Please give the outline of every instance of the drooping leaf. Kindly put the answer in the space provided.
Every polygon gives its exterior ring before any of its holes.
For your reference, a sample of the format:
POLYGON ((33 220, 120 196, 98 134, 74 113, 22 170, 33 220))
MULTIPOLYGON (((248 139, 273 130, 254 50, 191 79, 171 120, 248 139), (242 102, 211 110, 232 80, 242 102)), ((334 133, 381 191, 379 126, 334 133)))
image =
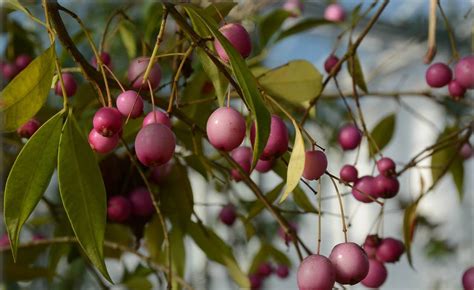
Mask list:
MULTIPOLYGON (((173 227, 171 231, 169 236, 171 247, 171 252, 173 271, 175 273, 180 277, 184 277, 185 273, 186 252, 186 248, 184 242, 185 237, 182 230, 178 227, 173 227)), ((179 285, 176 280, 173 280, 173 289, 179 289, 179 285)))
POLYGON ((330 24, 334 24, 334 22, 328 21, 324 19, 308 18, 299 22, 285 30, 279 35, 276 41, 279 41, 287 37, 306 31, 322 25, 330 24))
POLYGON ((63 132, 60 138, 58 160, 58 176, 60 195, 66 213, 75 235, 82 249, 93 264, 97 267, 104 277, 111 281, 105 265, 103 249, 106 219, 106 198, 105 187, 102 178, 101 173, 93 152, 83 135, 72 113, 69 113, 68 117, 64 125, 63 132))
POLYGON ((35 208, 48 185, 56 165, 60 134, 61 134, 63 118, 63 112, 59 112, 38 129, 38 130, 30 139, 19 154, 11 170, 6 183, 4 197, 4 216, 7 229, 11 241, 13 257, 15 257, 21 228, 35 208))
POLYGON ((318 70, 309 62, 304 60, 295 60, 263 74, 259 79, 259 83, 269 95, 284 99, 290 102, 298 104, 312 99, 321 93, 322 85, 322 76, 318 70))
POLYGON ((25 7, 17 0, 4 0, 6 1, 2 1, 2 6, 6 7, 4 8, 9 8, 14 10, 23 11, 21 12, 27 13, 27 11, 25 7))
MULTIPOLYGON (((112 223, 108 223, 106 226, 105 236, 105 240, 114 242, 114 243, 128 247, 132 246, 134 239, 133 234, 131 231, 130 227, 120 224, 112 223)), ((109 248, 104 248, 104 256, 119 259, 122 255, 122 251, 109 248)))
POLYGON ((280 204, 288 197, 289 193, 293 191, 298 185, 304 169, 305 159, 305 154, 304 141, 302 135, 298 126, 294 119, 293 121, 292 119, 295 130, 295 139, 293 149, 290 158, 288 166, 287 174, 286 187, 284 192, 280 200, 280 204))
POLYGON ((291 266, 291 261, 286 254, 271 245, 269 245, 269 250, 270 254, 277 264, 288 265, 286 266, 291 266))
POLYGON ((311 202, 306 193, 302 190, 300 186, 297 186, 293 191, 293 199, 296 204, 302 209, 307 212, 317 213, 316 209, 311 202))
POLYGON ((39 111, 46 99, 49 92, 54 70, 54 57, 55 53, 54 44, 42 54, 36 58, 9 83, 3 90, 0 97, 0 114, 2 115, 0 123, 0 127, 2 131, 13 131, 25 123, 39 111))
POLYGON ((164 239, 163 228, 157 215, 154 215, 150 222, 149 221, 145 227, 144 234, 144 238, 145 244, 151 258, 156 261, 160 261, 163 254, 163 243, 164 239))
MULTIPOLYGON (((255 200, 257 201, 254 201, 250 208, 248 215, 246 219, 247 221, 252 219, 258 215, 264 208, 264 207, 263 203, 259 200, 255 200)), ((280 194, 284 184, 281 181, 276 187, 266 194, 265 195, 266 199, 271 203, 273 203, 279 195, 280 194)))
POLYGON ((120 24, 119 28, 119 32, 121 37, 121 39, 126 49, 128 55, 131 59, 135 58, 137 50, 135 37, 129 26, 128 28, 127 22, 123 21, 120 24))
POLYGON ((395 114, 390 114, 381 120, 374 128, 371 132, 371 136, 377 145, 378 149, 372 144, 371 140, 369 140, 369 151, 371 157, 375 156, 380 151, 384 149, 386 145, 390 142, 394 134, 396 121, 395 114))
POLYGON ((220 2, 210 3, 204 10, 205 12, 208 16, 213 18, 216 23, 218 23, 222 21, 229 13, 237 4, 237 3, 231 1, 229 2, 220 2))
POLYGON ((271 12, 263 17, 258 26, 259 29, 260 43, 262 47, 266 46, 272 37, 278 31, 285 20, 293 14, 288 11, 281 9, 276 9, 271 12))
POLYGON ((255 273, 260 265, 265 262, 275 262, 280 265, 284 265, 291 266, 291 262, 287 255, 282 252, 270 244, 262 244, 259 250, 255 255, 251 263, 248 273, 250 274, 255 273))
POLYGON ((347 61, 347 66, 349 74, 353 77, 356 85, 365 92, 367 93, 368 91, 363 72, 360 62, 360 61, 357 54, 355 54, 353 58, 349 58, 348 63, 347 61), (354 72, 352 71, 352 67, 354 67, 354 72))
POLYGON ((415 202, 411 204, 405 209, 403 223, 403 230, 404 242, 406 250, 408 261, 411 267, 414 269, 411 251, 411 247, 417 223, 417 207, 422 195, 415 201, 415 202))

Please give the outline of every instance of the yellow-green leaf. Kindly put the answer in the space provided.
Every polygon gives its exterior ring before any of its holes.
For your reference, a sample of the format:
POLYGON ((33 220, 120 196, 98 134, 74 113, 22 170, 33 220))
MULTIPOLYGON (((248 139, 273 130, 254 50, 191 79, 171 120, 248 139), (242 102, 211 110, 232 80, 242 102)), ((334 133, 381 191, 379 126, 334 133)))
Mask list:
POLYGON ((369 152, 371 157, 375 156, 378 152, 382 151, 385 147, 391 140, 394 134, 396 121, 395 114, 390 114, 379 122, 370 133, 372 138, 377 145, 378 149, 371 143, 373 142, 369 140, 369 152))
POLYGON ((349 73, 354 79, 355 82, 357 86, 365 92, 367 93, 368 91, 363 72, 359 59, 356 53, 353 58, 349 58, 347 65, 349 73), (352 67, 354 67, 354 72, 352 72, 352 67))
POLYGON ((119 31, 121 38, 122 41, 126 49, 127 53, 130 58, 135 58, 137 49, 136 47, 136 43, 134 35, 131 30, 127 25, 126 22, 122 22, 119 27, 119 31))

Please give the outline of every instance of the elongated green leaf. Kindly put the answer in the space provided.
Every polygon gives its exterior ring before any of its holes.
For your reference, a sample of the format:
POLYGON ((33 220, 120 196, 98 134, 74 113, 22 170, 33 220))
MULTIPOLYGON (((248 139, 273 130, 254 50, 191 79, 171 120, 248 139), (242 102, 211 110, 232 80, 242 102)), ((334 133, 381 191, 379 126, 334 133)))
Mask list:
POLYGON ((13 257, 16 256, 19 235, 22 227, 36 206, 48 185, 56 165, 59 140, 62 128, 62 112, 59 112, 38 129, 38 130, 30 139, 23 148, 17 158, 11 170, 6 183, 4 198, 4 215, 8 233, 11 241, 13 257))
POLYGON ((311 202, 306 193, 302 190, 300 186, 297 186, 293 191, 293 198, 295 203, 302 209, 307 212, 310 212, 317 213, 316 209, 311 202))
POLYGON ((242 288, 249 288, 250 284, 247 275, 242 271, 237 263, 230 247, 217 235, 210 229, 202 225, 200 225, 194 222, 190 222, 187 227, 187 232, 192 238, 197 245, 206 255, 209 259, 226 266, 229 274, 236 283, 242 288))
POLYGON ((135 58, 137 50, 136 45, 136 43, 134 35, 131 30, 127 25, 126 22, 122 22, 119 27, 119 31, 121 38, 122 41, 126 49, 127 53, 130 58, 135 58))
POLYGON ((206 14, 210 17, 211 17, 218 23, 222 21, 223 20, 222 18, 226 17, 229 13, 237 4, 238 3, 232 2, 216 2, 208 5, 204 10, 206 14))
POLYGON ((363 72, 360 62, 360 61, 357 54, 355 54, 353 58, 349 58, 349 60, 347 63, 348 71, 352 78, 353 77, 357 86, 365 92, 367 93, 368 91, 363 72), (354 72, 352 72, 352 67, 354 67, 354 72))
POLYGON ((55 53, 54 44, 42 54, 35 59, 8 84, 1 93, 0 100, 0 127, 2 131, 13 131, 25 123, 39 111, 46 99, 51 85, 54 69, 54 57, 55 53))
POLYGON ((209 30, 212 34, 221 44, 229 57, 231 69, 242 91, 244 99, 255 120, 256 134, 253 156, 252 168, 254 167, 267 142, 268 136, 269 136, 271 116, 264 103, 255 78, 252 74, 241 56, 230 43, 218 30, 217 25, 213 19, 202 13, 202 10, 194 6, 186 5, 184 7, 188 14, 193 16, 196 19, 203 23, 209 30))
POLYGON ((411 252, 411 246, 414 236, 416 226, 417 216, 417 207, 420 200, 422 196, 420 196, 415 202, 411 204, 405 209, 403 223, 403 228, 404 244, 405 244, 408 261, 411 267, 414 268, 413 263, 411 252))
POLYGON ((259 78, 259 82, 268 94, 276 97, 281 98, 293 103, 301 103, 312 99, 321 93, 322 85, 322 76, 318 70, 309 62, 304 60, 294 60, 282 66, 267 72, 259 78))
POLYGON ((163 254, 163 243, 164 239, 163 228, 157 215, 154 215, 150 222, 149 221, 145 227, 144 234, 144 241, 150 256, 154 261, 160 262, 163 254))
POLYGON ((293 121, 292 119, 295 130, 295 139, 292 153, 291 154, 288 166, 287 175, 286 187, 284 193, 280 200, 280 204, 288 197, 289 193, 293 191, 298 185, 304 169, 305 159, 305 154, 304 141, 302 135, 298 126, 294 119, 293 121))
MULTIPOLYGON (((255 200, 249 211, 248 218, 247 216, 246 220, 249 220, 253 218, 259 214, 264 208, 264 207, 263 203, 259 200, 255 200)), ((279 195, 280 194, 284 184, 280 183, 272 190, 265 195, 266 199, 271 203, 273 203, 279 195)))
POLYGON ((260 43, 262 47, 266 46, 274 34, 278 31, 285 20, 293 14, 288 11, 281 9, 276 9, 271 12, 263 17, 259 25, 258 24, 259 29, 260 43))
POLYGON ((268 262, 273 259, 277 264, 281 264, 291 266, 291 262, 287 255, 282 252, 274 247, 270 244, 262 244, 259 250, 255 255, 250 266, 248 273, 250 274, 255 273, 260 265, 265 262, 268 262))
POLYGON ((395 129, 395 125, 396 121, 395 114, 390 114, 381 120, 374 128, 370 133, 373 139, 377 145, 378 149, 374 146, 369 139, 369 151, 371 157, 376 155, 380 151, 384 149, 386 145, 390 142, 393 136, 395 129))
POLYGON ((334 22, 328 21, 323 19, 309 18, 303 20, 299 22, 287 29, 282 32, 278 37, 276 41, 279 41, 285 38, 314 28, 323 25, 330 24, 334 24, 334 22))
POLYGON ((82 134, 73 115, 70 112, 64 126, 59 145, 58 164, 58 177, 60 194, 65 211, 80 245, 89 259, 109 281, 111 280, 107 271, 104 260, 103 248, 106 219, 106 197, 105 188, 95 156, 90 146, 82 134))
POLYGON ((27 11, 23 5, 17 0, 3 0, 0 4, 6 8, 10 8, 10 9, 22 11, 22 12, 27 13, 27 11))
MULTIPOLYGON (((178 227, 173 227, 170 233, 171 254, 172 260, 173 270, 179 277, 184 277, 185 271, 186 250, 184 242, 185 235, 184 237, 182 230, 178 227)), ((173 281, 173 289, 180 289, 179 285, 175 279, 173 281)))

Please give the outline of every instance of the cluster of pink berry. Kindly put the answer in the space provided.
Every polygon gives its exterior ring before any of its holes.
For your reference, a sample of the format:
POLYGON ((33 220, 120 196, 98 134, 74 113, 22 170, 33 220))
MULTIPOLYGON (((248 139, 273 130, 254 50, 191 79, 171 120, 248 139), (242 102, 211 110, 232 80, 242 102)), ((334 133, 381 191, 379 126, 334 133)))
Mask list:
POLYGON ((108 201, 107 214, 109 220, 113 222, 123 223, 127 221, 132 214, 138 217, 147 218, 153 215, 154 211, 154 207, 152 201, 150 193, 146 188, 142 187, 138 187, 130 192, 126 198, 126 196, 118 195, 110 197, 108 201))
POLYGON ((446 64, 440 62, 430 65, 426 72, 426 81, 429 86, 435 88, 440 88, 448 85, 448 90, 451 96, 456 100, 464 97, 466 90, 474 89, 474 56, 467 56, 459 60, 454 69, 454 78, 451 68, 446 64))
POLYGON ((3 61, 3 59, 0 63, 0 72, 2 76, 2 79, 9 80, 7 81, 12 80, 15 76, 28 66, 32 59, 29 55, 25 54, 20 54, 22 55, 18 55, 15 59, 14 62, 3 61))
POLYGON ((252 290, 257 290, 261 288, 265 280, 270 277, 272 273, 275 273, 279 278, 284 279, 288 277, 289 273, 289 269, 287 265, 281 264, 277 265, 275 269, 270 262, 262 262, 258 267, 255 273, 249 274, 249 278, 252 290))

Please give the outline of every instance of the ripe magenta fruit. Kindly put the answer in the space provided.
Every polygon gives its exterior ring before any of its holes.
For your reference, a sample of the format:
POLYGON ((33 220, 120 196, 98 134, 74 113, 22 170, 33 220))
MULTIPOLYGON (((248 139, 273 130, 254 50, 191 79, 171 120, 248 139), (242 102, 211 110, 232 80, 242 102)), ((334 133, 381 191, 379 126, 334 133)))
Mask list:
POLYGON ((464 97, 466 90, 466 88, 461 85, 460 84, 457 80, 451 80, 453 81, 449 82, 448 87, 449 94, 456 100, 464 97))
POLYGON ((37 120, 33 118, 33 119, 28 120, 27 122, 17 129, 17 133, 20 137, 25 138, 29 138, 38 130, 41 125, 41 123, 37 120))
POLYGON ((265 173, 269 171, 273 168, 274 162, 274 160, 263 160, 259 159, 255 167, 256 170, 261 173, 265 173))
POLYGON ((165 181, 167 176, 170 174, 173 167, 173 163, 174 162, 170 161, 162 165, 151 167, 150 178, 154 183, 159 184, 165 181))
MULTIPOLYGON (((77 83, 72 74, 68 73, 63 73, 62 76, 64 84, 66 95, 68 97, 74 96, 77 90, 77 83)), ((63 96, 62 91, 61 83, 59 79, 59 77, 57 83, 56 81, 55 90, 55 94, 59 96, 63 96)))
POLYGON ((399 240, 392 238, 384 238, 379 245, 376 252, 376 257, 379 261, 391 263, 397 262, 399 260, 405 249, 404 244, 399 240))
POLYGON ((328 164, 326 156, 323 151, 316 150, 312 150, 305 153, 305 162, 304 166, 303 177, 309 180, 316 180, 320 178, 325 172, 328 164))
POLYGON ((375 182, 375 178, 371 176, 364 176, 355 182, 355 183, 352 189, 352 195, 358 200, 362 202, 367 203, 373 202, 373 200, 369 196, 376 198, 377 196, 377 187, 375 182))
POLYGON ((3 77, 7 80, 10 80, 14 78, 19 72, 19 70, 17 66, 13 63, 4 63, 1 68, 2 68, 2 73, 3 77))
POLYGON ((358 172, 355 166, 349 165, 347 164, 343 166, 340 171, 340 179, 343 181, 348 183, 357 181, 358 177, 358 172))
POLYGON ((354 125, 352 124, 348 124, 346 125, 340 129, 339 133, 338 138, 339 143, 343 150, 350 150, 354 149, 358 147, 362 139, 362 135, 361 131, 354 125))
POLYGON ((146 217, 151 216, 154 212, 154 208, 153 203, 151 197, 151 193, 147 189, 143 187, 139 187, 132 191, 129 195, 129 199, 131 203, 132 207, 132 213, 137 216, 146 217))
POLYGON ((257 274, 251 274, 249 277, 251 289, 253 290, 257 290, 261 287, 263 282, 263 278, 261 277, 257 274))
POLYGON ((297 272, 297 283, 299 290, 329 290, 333 289, 334 284, 336 275, 334 266, 329 259, 321 255, 314 254, 305 258, 300 265, 297 272))
POLYGON ((283 8, 283 9, 291 13, 291 17, 296 17, 301 15, 304 7, 302 1, 300 0, 288 0, 284 3, 283 8))
POLYGON ((379 261, 374 259, 370 259, 369 262, 369 269, 368 273, 364 279, 360 282, 365 286, 371 288, 378 288, 383 285, 386 279, 388 274, 387 270, 382 262, 379 261))
POLYGON ((88 141, 90 145, 93 150, 99 153, 105 154, 110 152, 114 150, 118 144, 119 140, 119 134, 116 134, 109 137, 105 137, 99 133, 94 129, 92 129, 89 134, 88 137, 88 141))
MULTIPOLYGON (((232 151, 231 156, 242 168, 247 174, 250 174, 252 158, 252 151, 250 147, 246 146, 240 146, 232 151)), ((243 179, 240 173, 237 169, 233 168, 231 171, 232 176, 235 181, 239 181, 243 179)))
POLYGON ((377 249, 381 241, 381 239, 377 236, 379 235, 368 235, 362 247, 366 253, 369 259, 375 258, 377 249))
MULTIPOLYGON (((266 144, 262 154, 261 153, 260 159, 265 160, 269 160, 278 157, 287 151, 288 147, 288 142, 289 138, 288 134, 288 130, 285 124, 281 118, 275 115, 272 115, 270 130, 270 133, 266 144)), ((252 145, 254 145, 255 139, 255 124, 253 124, 250 131, 250 137, 252 145)))
POLYGON ((166 126, 161 124, 153 123, 142 128, 138 133, 135 140, 135 149, 137 157, 142 164, 146 166, 158 166, 167 163, 173 156, 176 144, 174 133, 166 126))
POLYGON ((0 247, 6 247, 10 246, 10 241, 8 236, 5 232, 0 238, 0 247))
POLYGON ((460 156, 465 160, 469 159, 472 156, 473 152, 472 145, 471 147, 470 143, 467 142, 463 144, 459 152, 460 156))
POLYGON ((369 268, 369 263, 367 255, 363 249, 358 245, 351 242, 347 242, 336 245, 332 250, 329 258, 334 266, 336 274, 336 282, 343 284, 348 284, 353 285, 359 283, 367 275, 369 268))
POLYGON ((464 289, 465 290, 470 290, 474 289, 474 267, 469 267, 464 273, 462 277, 462 282, 464 289))
POLYGON ((221 210, 219 214, 219 218, 221 221, 223 223, 229 226, 232 226, 234 223, 237 217, 237 215, 235 207, 231 204, 226 204, 221 210))
POLYGON ((455 69, 455 76, 460 85, 467 89, 474 89, 474 56, 467 56, 463 58, 456 64, 455 69))
POLYGON ((288 266, 284 265, 278 265, 276 268, 275 272, 278 277, 283 279, 289 276, 289 270, 288 266))
POLYGON ((143 121, 142 126, 142 127, 146 127, 145 126, 153 123, 157 123, 162 124, 170 128, 171 128, 171 122, 169 117, 168 114, 158 109, 154 109, 154 110, 146 115, 143 121))
POLYGON ((212 113, 207 121, 206 130, 209 141, 217 150, 230 151, 238 147, 242 142, 245 137, 246 129, 245 119, 243 117, 239 112, 232 108, 228 107, 221 107, 212 113))
POLYGON ((142 97, 135 91, 131 90, 126 90, 128 91, 123 92, 117 97, 116 104, 118 111, 125 117, 136 118, 142 115, 143 111, 143 106, 144 106, 142 97))
POLYGON ((341 22, 345 20, 345 11, 343 7, 339 4, 335 3, 326 7, 324 14, 324 18, 329 21, 337 22, 341 22))
POLYGON ((132 208, 130 201, 126 198, 122 196, 114 196, 109 199, 108 203, 107 212, 108 219, 114 222, 123 222, 127 220, 131 214, 132 208))
POLYGON ((22 55, 17 56, 15 60, 15 64, 18 70, 21 71, 29 65, 30 62, 31 64, 32 59, 29 55, 25 54, 20 54, 22 55))
MULTIPOLYGON (((243 26, 237 23, 230 23, 221 27, 219 30, 222 34, 230 43, 243 58, 247 58, 250 54, 252 49, 250 36, 243 26)), ((220 42, 216 39, 214 42, 214 44, 216 51, 219 56, 223 61, 228 62, 229 60, 227 53, 222 46, 220 42)))
POLYGON ((388 176, 394 175, 395 173, 396 164, 395 163, 392 159, 387 157, 384 157, 378 160, 376 165, 378 170, 381 175, 388 176))
MULTIPOLYGON (((108 67, 111 68, 111 58, 109 53, 105 52, 101 52, 100 54, 100 58, 103 64, 108 67)), ((92 62, 93 67, 97 68, 97 60, 95 56, 92 59, 91 64, 92 62)))
MULTIPOLYGON (((127 75, 128 79, 132 85, 133 89, 139 90, 142 86, 143 77, 145 73, 149 63, 150 59, 145 57, 142 57, 134 59, 129 66, 127 75)), ((155 62, 152 68, 148 77, 148 81, 150 82, 152 88, 155 89, 158 87, 161 80, 161 69, 158 63, 155 62)), ((148 89, 148 84, 145 82, 142 89, 148 89)))
MULTIPOLYGON (((331 54, 326 60, 324 64, 325 71, 328 73, 332 72, 331 71, 336 65, 339 61, 339 58, 333 54, 331 54)), ((340 69, 339 69, 335 72, 337 73, 340 69)))
POLYGON ((374 178, 376 189, 376 197, 387 198, 392 198, 397 195, 397 194, 399 190, 399 182, 397 178, 395 177, 389 177, 381 175, 379 175, 374 178))
POLYGON ((429 86, 434 88, 438 88, 442 87, 446 85, 451 81, 452 77, 452 72, 448 65, 447 65, 443 63, 436 63, 434 64, 433 64, 427 69, 425 77, 426 77, 426 81, 429 86))
POLYGON ((118 133, 122 128, 122 116, 120 112, 116 108, 108 107, 101 107, 95 114, 93 118, 93 126, 96 131, 105 137, 110 137, 118 133))
POLYGON ((263 262, 258 266, 257 273, 260 276, 265 278, 271 275, 273 271, 273 269, 272 265, 268 262, 263 262))

